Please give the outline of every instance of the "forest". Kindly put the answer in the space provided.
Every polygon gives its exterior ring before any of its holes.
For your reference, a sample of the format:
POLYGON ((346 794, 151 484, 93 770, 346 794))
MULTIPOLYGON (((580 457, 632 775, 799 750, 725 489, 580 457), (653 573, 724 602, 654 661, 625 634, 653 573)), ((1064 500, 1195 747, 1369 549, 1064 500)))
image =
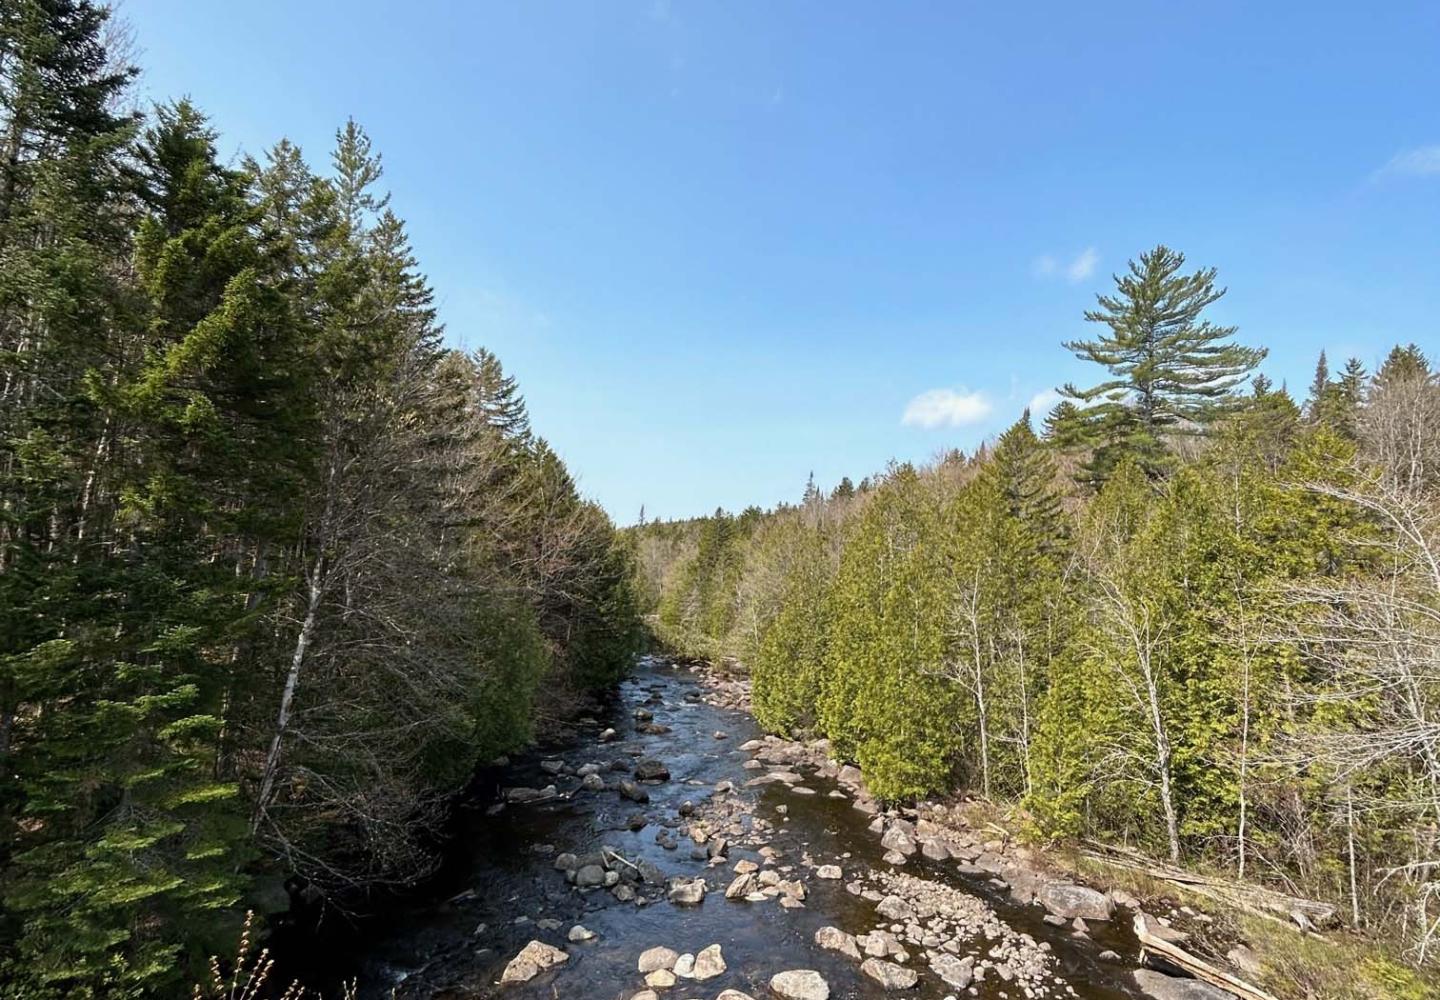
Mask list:
POLYGON ((447 349, 429 287, 382 186, 381 158, 356 122, 342 124, 321 169, 283 138, 261 157, 222 163, 217 130, 188 100, 139 108, 126 29, 90 0, 29 0, 0 4, 0 831, 0 979, 10 997, 187 996, 209 956, 232 948, 247 906, 265 911, 285 879, 342 907, 378 887, 415 883, 436 864, 433 835, 480 764, 517 747, 627 671, 641 636, 629 552, 604 511, 580 495, 563 462, 533 429, 517 386, 491 352, 447 349))
POLYGON ((924 466, 903 463, 823 492, 811 478, 800 503, 634 527, 644 606, 673 648, 749 671, 757 719, 774 733, 829 738, 838 757, 859 763, 873 792, 895 802, 955 792, 1019 808, 1029 835, 1042 844, 1101 842, 1330 902, 1343 924, 1389 945, 1415 968, 1435 963, 1440 943, 1440 372, 1416 345, 1396 347, 1373 372, 1352 358, 1335 373, 1322 352, 1309 390, 1299 399, 1258 372, 1266 353, 1206 316, 1223 292, 1214 269, 1188 267, 1183 255, 1162 245, 1138 256, 1085 316, 1096 336, 1063 344, 1094 371, 1093 384, 1064 386, 1052 413, 1024 416, 972 455, 950 450, 924 466))

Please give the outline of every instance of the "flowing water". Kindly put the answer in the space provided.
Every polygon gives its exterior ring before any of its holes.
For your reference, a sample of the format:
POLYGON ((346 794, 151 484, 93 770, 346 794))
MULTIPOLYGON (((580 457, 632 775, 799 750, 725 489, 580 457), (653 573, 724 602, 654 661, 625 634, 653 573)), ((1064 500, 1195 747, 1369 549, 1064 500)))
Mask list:
MULTIPOLYGON (((932 1000, 955 993, 929 972, 920 949, 912 948, 909 965, 921 973, 919 987, 892 995, 861 974, 858 962, 813 944, 815 930, 829 924, 859 934, 876 927, 875 904, 845 890, 845 882, 869 869, 888 869, 878 837, 866 829, 871 819, 848 799, 829 796, 835 783, 808 772, 804 782, 818 794, 801 796, 781 783, 748 788, 743 743, 762 734, 749 715, 702 702, 700 677, 691 667, 660 658, 646 658, 622 688, 609 718, 600 718, 566 744, 539 748, 498 776, 505 787, 555 785, 568 796, 537 804, 511 804, 489 816, 495 788, 479 789, 460 811, 445 867, 424 893, 392 902, 358 930, 278 944, 285 966, 323 979, 358 977, 362 998, 478 997, 624 999, 645 987, 636 965, 639 952, 660 944, 684 954, 719 942, 729 969, 718 978, 659 991, 663 1000, 711 999, 728 987, 765 998, 770 976, 785 969, 814 968, 828 980, 834 998, 868 998, 896 995, 932 1000), (733 782, 755 816, 771 820, 778 865, 794 864, 803 853, 819 864, 836 863, 846 871, 843 882, 807 878, 804 908, 785 909, 774 900, 753 903, 722 898, 737 859, 759 859, 749 848, 734 846, 725 865, 713 867, 691 856, 691 842, 682 835, 678 849, 666 850, 655 837, 686 800, 701 804, 723 780, 733 782), (556 851, 583 855, 606 845, 639 865, 652 864, 667 876, 708 876, 710 891, 701 905, 621 902, 604 890, 577 892, 553 865, 556 851), (533 938, 567 950, 569 961, 525 984, 496 985, 508 960, 533 938), (643 806, 622 799, 613 786, 626 775, 607 769, 617 757, 631 763, 639 757, 656 757, 668 766, 671 780, 647 787, 651 801, 643 806), (551 776, 540 765, 560 759, 573 769, 592 761, 606 766, 604 791, 585 791, 576 776, 551 776), (669 732, 638 733, 632 713, 643 704, 669 732), (569 944, 566 933, 577 922, 597 934, 593 941, 569 944), (599 743, 596 736, 607 725, 618 730, 617 742, 599 743), (628 823, 638 810, 652 822, 637 832, 628 823)), ((1045 995, 1104 1000, 1138 996, 1127 974, 1138 960, 1138 948, 1119 915, 1111 924, 1092 923, 1090 939, 1044 923, 1041 907, 1017 905, 985 878, 961 875, 953 862, 931 862, 917 855, 902 868, 908 874, 946 883, 985 900, 1007 925, 1050 945, 1053 970, 1073 992, 1052 983, 1045 995), (1121 963, 1100 961, 1105 948, 1121 954, 1121 963)), ((1023 1000, 1024 991, 993 976, 958 995, 1023 1000)), ((990 943, 976 940, 973 953, 983 956, 990 943)))

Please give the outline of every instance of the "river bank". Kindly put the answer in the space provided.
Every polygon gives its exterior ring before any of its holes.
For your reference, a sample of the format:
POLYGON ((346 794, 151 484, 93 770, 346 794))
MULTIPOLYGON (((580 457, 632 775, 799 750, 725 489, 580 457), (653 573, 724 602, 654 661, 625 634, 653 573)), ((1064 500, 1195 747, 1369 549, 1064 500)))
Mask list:
MULTIPOLYGON (((1077 884, 963 804, 928 804, 909 812, 885 811, 866 794, 860 771, 829 759, 825 742, 796 743, 761 734, 748 713, 746 682, 658 657, 644 659, 609 712, 578 722, 574 737, 512 762, 491 794, 467 804, 445 875, 426 898, 409 900, 364 934, 353 969, 364 997, 614 997, 663 997, 879 996, 1025 998, 1224 997, 1212 987, 1140 971, 1140 947, 1131 928, 1138 899, 1077 884)), ((1158 929, 1183 914, 1154 913, 1158 929)))

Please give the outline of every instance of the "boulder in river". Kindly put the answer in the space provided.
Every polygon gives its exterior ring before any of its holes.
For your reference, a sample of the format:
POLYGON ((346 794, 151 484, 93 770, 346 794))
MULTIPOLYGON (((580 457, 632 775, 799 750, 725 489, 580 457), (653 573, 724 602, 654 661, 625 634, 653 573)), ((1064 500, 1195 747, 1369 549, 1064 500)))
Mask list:
POLYGON ((636 765, 634 773, 637 780, 642 781, 667 781, 670 777, 669 769, 662 761, 652 758, 640 760, 636 765))
POLYGON ((680 955, 672 949, 661 946, 657 946, 646 950, 639 957, 637 965, 639 973, 646 974, 661 969, 673 969, 680 955))
POLYGON ((702 902, 706 891, 706 882, 702 877, 691 880, 681 879, 673 879, 669 890, 668 897, 672 903, 687 904, 698 904, 702 902))
POLYGON ((648 791, 634 782, 630 781, 621 781, 618 785, 620 795, 624 798, 637 803, 648 803, 650 798, 648 791))
POLYGON ((1114 904, 1110 897, 1093 889, 1070 883, 1048 883, 1040 888, 1035 898, 1052 914, 1070 920, 1078 917, 1089 920, 1108 921, 1113 914, 1114 904))
POLYGON ((569 929, 567 936, 568 940, 573 943, 577 943, 587 941, 594 939, 597 935, 592 931, 580 924, 576 924, 569 929))
POLYGON ((861 957, 854 936, 832 926, 825 926, 816 931, 814 938, 815 943, 822 948, 838 952, 858 961, 861 957))
POLYGON ((770 990, 786 1000, 829 1000, 830 993, 828 984, 820 974, 813 970, 787 970, 774 975, 769 982, 770 990))
POLYGON ((816 876, 821 879, 832 880, 839 880, 843 878, 843 871, 838 865, 820 865, 816 870, 816 876))
POLYGON ((918 982, 918 975, 912 970, 897 964, 877 958, 868 958, 861 966, 862 972, 879 983, 886 991, 914 988, 918 982))
POLYGON ((501 983, 526 982, 544 970, 567 961, 569 956, 561 950, 537 940, 532 940, 508 963, 501 976, 501 983))
POLYGON ((605 885, 607 872, 600 864, 589 864, 581 867, 575 872, 575 885, 580 888, 591 888, 605 885))
POLYGON ((726 971, 727 966, 722 953, 721 946, 717 943, 703 949, 694 957, 692 976, 695 980, 702 981, 717 977, 726 971))

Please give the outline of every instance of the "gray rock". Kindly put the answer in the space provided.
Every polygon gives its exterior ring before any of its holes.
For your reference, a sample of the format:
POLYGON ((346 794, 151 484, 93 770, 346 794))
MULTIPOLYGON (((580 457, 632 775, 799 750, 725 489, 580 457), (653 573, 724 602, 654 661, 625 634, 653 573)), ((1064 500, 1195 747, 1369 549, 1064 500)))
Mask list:
POLYGON ((575 924, 569 931, 567 935, 568 940, 573 943, 577 943, 591 940, 596 937, 596 933, 579 924, 575 924))
POLYGON ((898 823, 891 825, 882 839, 881 846, 887 850, 909 856, 917 852, 917 846, 911 834, 898 823))
POLYGON ((814 938, 815 943, 822 948, 838 952, 858 961, 861 956, 854 936, 832 926, 825 926, 816 931, 814 938))
POLYGON ((634 774, 638 781, 667 781, 670 777, 669 769, 662 761, 652 758, 639 761, 636 765, 634 774))
POLYGON ((870 958, 861 964, 861 970, 864 974, 877 981, 886 991, 914 988, 918 982, 918 975, 911 969, 877 958, 870 958))
POLYGON ((820 974, 813 970, 787 970, 774 975, 769 982, 770 990, 786 1000, 829 1000, 830 993, 828 984, 820 974))
POLYGON ((721 946, 717 943, 703 949, 695 955, 692 976, 696 981, 704 981, 718 976, 726 972, 727 966, 722 953, 721 946))
POLYGON ((1156 1000, 1235 1000, 1231 993, 1217 987, 1192 979, 1184 979, 1168 976, 1160 973, 1142 969, 1134 971, 1132 975, 1137 985, 1145 995, 1156 1000))
POLYGON ((931 958, 930 965, 933 972, 948 985, 955 989, 964 989, 970 985, 974 974, 974 956, 968 956, 962 959, 950 954, 940 954, 931 958))
POLYGON ((595 864, 588 864, 578 869, 575 874, 575 883, 578 888, 590 888, 605 885, 607 872, 602 866, 595 864))
POLYGON ((702 877, 692 880, 676 879, 672 881, 668 896, 672 903, 683 904, 698 904, 702 902, 706 891, 706 882, 702 877))
POLYGON ((552 946, 533 939, 508 963, 501 976, 501 983, 527 982, 542 971, 568 960, 568 954, 552 946))
POLYGON ((620 795, 624 798, 641 804, 649 802, 650 798, 648 791, 632 781, 621 781, 618 785, 620 795))
POLYGON ((875 909, 878 915, 892 921, 907 922, 916 918, 915 910, 910 904, 900 897, 895 895, 888 895, 881 900, 875 909))
POLYGON ((679 957, 678 953, 672 949, 661 946, 655 946, 641 953, 637 962, 638 971, 642 974, 647 974, 660 969, 668 970, 673 969, 679 957))
POLYGON ((1071 883, 1046 883, 1037 894, 1037 899, 1050 913, 1070 920, 1078 917, 1088 920, 1108 921, 1113 914, 1114 904, 1111 898, 1093 889, 1071 883))

